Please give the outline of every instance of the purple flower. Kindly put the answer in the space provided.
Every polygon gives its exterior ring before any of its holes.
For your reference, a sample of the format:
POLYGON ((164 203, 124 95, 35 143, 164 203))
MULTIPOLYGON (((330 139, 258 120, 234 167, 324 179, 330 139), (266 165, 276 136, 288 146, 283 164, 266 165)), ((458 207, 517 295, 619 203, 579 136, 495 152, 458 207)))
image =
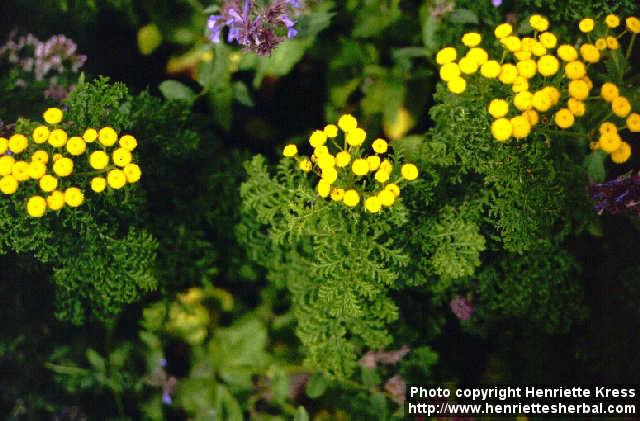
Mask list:
POLYGON ((166 392, 163 392, 162 395, 162 402, 166 405, 171 405, 172 403, 172 398, 170 394, 166 392))
POLYGON ((612 214, 627 213, 640 215, 640 172, 632 175, 626 175, 598 184, 594 184, 588 187, 588 193, 594 202, 594 207, 597 213, 601 214, 606 211, 612 214))
POLYGON ((502 0, 491 0, 494 7, 498 7, 502 4, 502 0))
POLYGON ((298 33, 295 27, 295 22, 291 16, 294 10, 302 7, 300 0, 272 0, 266 8, 260 8, 251 0, 226 0, 222 5, 220 14, 212 15, 208 18, 207 26, 210 40, 215 43, 219 43, 224 26, 228 28, 227 42, 236 42, 241 45, 247 50, 255 52, 260 55, 269 55, 277 45, 287 38, 295 37, 298 33))
POLYGON ((450 303, 450 307, 452 311, 458 319, 466 321, 470 319, 471 315, 475 312, 475 308, 473 306, 465 297, 457 296, 452 299, 450 303))

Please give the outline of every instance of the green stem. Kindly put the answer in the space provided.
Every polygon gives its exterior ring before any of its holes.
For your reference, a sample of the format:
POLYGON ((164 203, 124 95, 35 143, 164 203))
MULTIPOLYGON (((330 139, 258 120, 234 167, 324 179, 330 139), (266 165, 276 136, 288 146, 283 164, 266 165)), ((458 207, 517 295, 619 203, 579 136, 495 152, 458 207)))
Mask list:
POLYGON ((625 57, 628 60, 633 49, 634 44, 637 37, 637 33, 633 33, 631 40, 626 52, 625 57))

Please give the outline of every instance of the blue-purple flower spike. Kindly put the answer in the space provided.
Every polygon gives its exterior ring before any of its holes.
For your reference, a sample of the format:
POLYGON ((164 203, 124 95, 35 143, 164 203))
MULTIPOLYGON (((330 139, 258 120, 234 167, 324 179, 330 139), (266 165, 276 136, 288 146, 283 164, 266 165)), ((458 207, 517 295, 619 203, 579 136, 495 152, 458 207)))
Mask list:
POLYGON ((260 8, 251 0, 225 0, 221 8, 220 14, 212 15, 208 18, 207 26, 210 40, 215 43, 219 43, 224 26, 228 28, 227 42, 235 42, 260 55, 269 55, 277 45, 286 39, 296 37, 298 32, 295 28, 295 21, 292 17, 296 10, 302 7, 302 0, 272 0, 266 8, 260 8), (286 36, 280 35, 286 32, 286 36))
POLYGON ((599 214, 605 212, 612 214, 626 213, 640 215, 640 175, 636 173, 632 175, 623 176, 602 183, 589 186, 588 192, 594 202, 594 208, 599 214))

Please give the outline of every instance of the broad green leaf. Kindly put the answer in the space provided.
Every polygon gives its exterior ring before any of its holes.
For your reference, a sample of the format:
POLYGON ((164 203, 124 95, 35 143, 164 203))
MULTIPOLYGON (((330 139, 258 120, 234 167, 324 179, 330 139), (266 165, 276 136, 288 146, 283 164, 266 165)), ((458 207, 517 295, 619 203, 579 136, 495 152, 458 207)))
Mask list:
POLYGON ((306 393, 310 398, 315 399, 323 395, 327 389, 328 383, 326 378, 320 373, 314 373, 310 378, 306 385, 306 393))
POLYGON ((594 151, 585 158, 584 165, 586 169, 589 180, 592 183, 599 183, 604 181, 606 174, 604 163, 607 156, 607 154, 602 151, 594 151))
POLYGON ((175 100, 189 101, 193 101, 196 97, 196 95, 191 88, 180 82, 175 80, 164 80, 159 86, 160 91, 166 99, 175 100))
POLYGON ((294 421, 309 421, 309 415, 303 406, 299 406, 297 409, 294 417, 294 421))
POLYGON ((479 22, 478 17, 474 11, 467 9, 455 9, 449 16, 450 22, 457 24, 470 24, 468 23, 476 24, 479 22))

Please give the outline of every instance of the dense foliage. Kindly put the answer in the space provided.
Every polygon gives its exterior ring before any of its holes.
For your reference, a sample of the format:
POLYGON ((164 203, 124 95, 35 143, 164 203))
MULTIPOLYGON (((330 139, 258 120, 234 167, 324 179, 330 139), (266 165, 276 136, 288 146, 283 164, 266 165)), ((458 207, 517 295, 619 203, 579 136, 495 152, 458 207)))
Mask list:
MULTIPOLYGON (((0 4, 2 26, 11 30, 0 49, 0 156, 23 159, 10 148, 12 134, 24 134, 31 141, 35 129, 47 124, 81 136, 85 129, 111 127, 116 134, 136 136, 132 159, 142 172, 139 181, 119 185, 88 161, 92 150, 114 151, 99 142, 76 154, 45 141, 52 160, 74 155, 76 170, 63 181, 83 189, 82 202, 57 209, 36 209, 30 198, 41 193, 36 177, 27 177, 16 192, 0 193, 0 372, 0 413, 11 419, 196 419, 321 420, 402 418, 406 383, 634 382, 640 373, 637 336, 628 334, 640 328, 638 252, 638 120, 623 120, 640 109, 636 23, 624 21, 640 11, 634 1, 300 0, 182 2, 27 0, 0 4), (537 36, 537 14, 552 22, 553 37, 578 49, 602 36, 606 45, 587 71, 593 86, 580 101, 592 117, 573 120, 578 92, 562 74, 527 79, 532 92, 554 85, 561 96, 548 114, 529 104, 520 110, 513 81, 485 76, 480 66, 463 62, 464 52, 480 46, 490 58, 507 65, 511 56, 496 27, 508 21, 516 37, 537 36), (627 102, 610 111, 603 84, 611 82, 627 102), (622 48, 607 46, 612 12, 621 18, 615 30, 622 48), (612 119, 624 113, 615 128, 625 139, 603 134, 602 123, 612 119), (513 128, 534 110, 525 135, 513 128), (64 114, 61 124, 44 114, 48 108, 64 114), (509 137, 495 128, 500 118, 509 123, 509 137), (572 113, 570 126, 556 114, 565 108, 572 113), (488 105, 503 98, 507 113, 488 105), (597 29, 588 31, 582 18, 593 18, 597 29), (91 180, 105 176, 103 188, 94 188, 91 180)), ((528 60, 517 42, 513 62, 528 60)))

